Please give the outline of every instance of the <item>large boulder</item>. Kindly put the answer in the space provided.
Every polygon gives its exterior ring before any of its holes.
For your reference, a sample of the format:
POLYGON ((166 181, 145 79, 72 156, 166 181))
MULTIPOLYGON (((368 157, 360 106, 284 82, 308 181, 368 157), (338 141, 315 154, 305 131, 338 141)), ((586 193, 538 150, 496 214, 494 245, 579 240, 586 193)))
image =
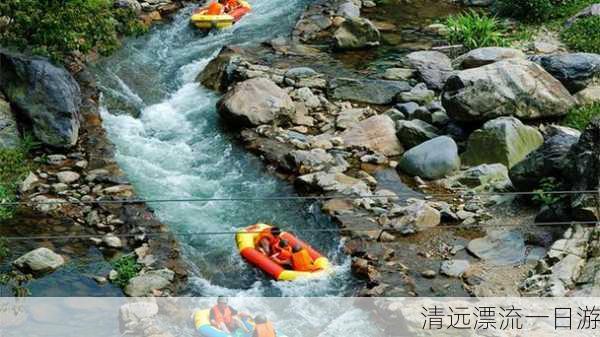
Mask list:
POLYGON ((538 56, 532 57, 533 61, 539 64, 549 73, 561 82, 572 94, 585 89, 596 77, 600 76, 600 55, 589 53, 570 53, 568 54, 561 54, 538 56))
POLYGON ((19 146, 19 134, 16 119, 13 113, 9 103, 2 99, 2 96, 0 96, 0 149, 7 148, 13 148, 19 146))
POLYGON ((217 56, 212 60, 208 64, 198 76, 196 81, 209 88, 221 92, 225 92, 230 85, 235 81, 235 70, 241 59, 241 57, 235 50, 225 46, 221 50, 217 56))
POLYGON ((15 107, 18 114, 22 114, 24 118, 31 122, 34 135, 43 143, 52 146, 64 148, 74 146, 78 138, 80 125, 80 115, 79 111, 81 103, 80 88, 72 76, 63 68, 53 65, 46 59, 38 57, 27 57, 23 55, 0 50, 0 88, 5 94, 8 101, 15 107))
POLYGON ((391 104, 398 93, 412 90, 408 82, 400 81, 376 80, 363 80, 348 78, 337 78, 329 82, 328 93, 329 97, 336 100, 348 100, 358 102, 374 104, 391 104))
POLYGON ((270 123, 279 118, 291 115, 295 109, 295 105, 287 92, 282 89, 269 79, 263 78, 254 78, 236 84, 218 103, 218 110, 222 117, 236 125, 245 126, 255 126, 270 123))
POLYGON ((441 52, 433 51, 419 51, 410 53, 405 56, 410 67, 415 69, 418 77, 424 82, 425 82, 430 89, 438 90, 442 89, 446 80, 453 70, 451 61, 449 57, 441 52))
POLYGON ((22 271, 28 273, 32 273, 35 275, 40 275, 54 271, 63 265, 65 261, 63 257, 55 253, 51 250, 45 247, 41 247, 25 254, 14 261, 13 265, 22 271))
POLYGON ((141 275, 136 276, 130 279, 124 290, 125 294, 131 297, 137 297, 154 296, 154 291, 161 291, 170 286, 175 276, 174 272, 165 268, 165 269, 149 271, 141 275))
POLYGON ((341 136, 346 146, 364 147, 387 156, 394 156, 403 153, 403 148, 396 136, 396 132, 393 119, 386 115, 377 115, 368 118, 343 132, 341 136))
MULTIPOLYGON (((572 146, 566 160, 570 164, 567 178, 572 185, 571 190, 596 190, 600 189, 600 181, 599 177, 600 167, 600 118, 596 118, 591 121, 583 132, 578 142, 572 146)), ((581 194, 571 195, 571 206, 574 211, 574 215, 578 220, 587 221, 594 221, 600 218, 600 214, 596 214, 597 200, 593 194, 581 194)))
POLYGON ((470 135, 465 152, 462 157, 464 164, 471 165, 501 163, 510 169, 516 164, 523 160, 529 153, 535 150, 543 144, 543 137, 539 131, 533 127, 527 126, 517 119, 513 117, 501 117, 485 123, 482 128, 475 131, 470 135))
POLYGON ((453 139, 446 136, 440 136, 416 146, 405 152, 400 161, 398 168, 406 173, 417 176, 429 179, 436 179, 441 178, 460 168, 460 160, 458 153, 457 146, 453 139))
POLYGON ((518 59, 509 59, 480 67, 461 71, 449 77, 444 88, 442 99, 443 105, 451 118, 461 121, 483 121, 502 116, 514 116, 525 119, 530 119, 565 115, 575 104, 575 100, 562 84, 540 66, 530 61, 518 59))
POLYGON ((424 142, 439 136, 440 131, 435 127, 426 122, 416 119, 408 121, 404 120, 397 121, 397 135, 402 145, 406 146, 407 148, 411 148, 424 142))
POLYGON ((550 135, 544 142, 542 146, 527 155, 524 160, 513 166, 510 172, 510 177, 515 188, 520 191, 531 191, 539 187, 540 180, 546 177, 553 177, 558 178, 563 176, 568 169, 569 162, 567 160, 567 156, 572 146, 578 142, 580 136, 580 132, 573 129, 562 127, 554 127, 550 135))
POLYGON ((366 19, 359 17, 352 17, 345 20, 339 28, 335 31, 334 36, 335 47, 340 50, 360 49, 379 45, 381 36, 380 33, 373 23, 366 19))
POLYGON ((464 69, 475 68, 507 59, 516 58, 525 59, 526 57, 524 53, 517 49, 501 47, 484 47, 472 50, 458 57, 454 62, 460 69, 464 69))

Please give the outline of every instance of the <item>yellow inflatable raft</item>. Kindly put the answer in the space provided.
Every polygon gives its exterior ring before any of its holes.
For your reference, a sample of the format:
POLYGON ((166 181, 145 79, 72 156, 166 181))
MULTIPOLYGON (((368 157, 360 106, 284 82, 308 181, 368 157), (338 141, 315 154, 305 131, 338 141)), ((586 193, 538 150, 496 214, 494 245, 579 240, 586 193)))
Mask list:
POLYGON ((257 224, 240 229, 236 235, 236 241, 239 252, 248 262, 257 267, 273 278, 279 281, 292 281, 301 278, 317 278, 322 277, 331 271, 329 260, 307 244, 288 232, 282 232, 280 237, 288 241, 291 246, 298 244, 307 250, 314 261, 314 264, 320 269, 312 272, 291 270, 285 269, 271 259, 260 252, 255 247, 255 243, 261 231, 272 226, 264 224, 257 224))
POLYGON ((202 8, 194 12, 190 20, 192 24, 201 29, 221 29, 231 27, 234 23, 238 21, 246 14, 250 12, 251 8, 250 4, 247 1, 239 0, 240 6, 227 13, 219 15, 209 15, 206 8, 202 8))

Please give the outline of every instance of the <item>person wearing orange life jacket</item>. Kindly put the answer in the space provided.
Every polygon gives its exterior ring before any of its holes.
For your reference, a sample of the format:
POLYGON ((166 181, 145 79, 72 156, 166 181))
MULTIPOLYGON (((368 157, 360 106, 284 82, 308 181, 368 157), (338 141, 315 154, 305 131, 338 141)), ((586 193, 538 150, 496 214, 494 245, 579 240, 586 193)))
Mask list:
POLYGON ((320 268, 314 264, 314 260, 306 249, 297 244, 292 248, 292 254, 291 259, 292 269, 296 271, 316 271, 320 268))
POLYGON ((230 12, 235 9, 241 6, 241 4, 237 1, 239 0, 220 0, 220 2, 224 7, 226 13, 230 12))
POLYGON ((210 310, 209 319, 211 324, 215 327, 228 333, 233 333, 236 329, 240 328, 246 332, 246 334, 250 332, 243 322, 239 319, 238 315, 242 315, 238 311, 229 306, 226 298, 220 296, 217 300, 217 304, 210 310))
POLYGON ((255 324, 254 328, 253 337, 276 337, 277 334, 270 321, 267 320, 266 316, 259 314, 254 319, 255 324))
POLYGON ((291 269, 292 265, 292 250, 287 241, 282 239, 279 242, 278 246, 273 250, 275 251, 273 255, 271 255, 271 259, 280 265, 285 267, 287 269, 291 269))
POLYGON ((274 227, 267 228, 261 231, 255 240, 255 245, 256 249, 267 256, 271 256, 274 252, 275 253, 273 248, 276 248, 279 244, 281 231, 279 227, 273 226, 274 227))
POLYGON ((223 14, 224 10, 224 6, 218 2, 214 1, 213 1, 208 5, 206 13, 208 15, 219 15, 223 14))

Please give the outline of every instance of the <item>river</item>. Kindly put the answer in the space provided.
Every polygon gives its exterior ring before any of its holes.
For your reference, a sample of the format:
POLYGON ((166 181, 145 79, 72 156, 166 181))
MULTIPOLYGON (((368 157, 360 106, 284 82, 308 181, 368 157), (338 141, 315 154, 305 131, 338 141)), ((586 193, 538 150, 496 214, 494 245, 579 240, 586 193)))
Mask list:
MULTIPOLYGON (((306 3, 298 0, 290 1, 253 1, 254 11, 232 29, 211 33, 206 36, 189 25, 189 16, 194 6, 183 9, 171 22, 155 27, 143 37, 126 41, 122 50, 94 66, 94 71, 104 95, 103 113, 104 125, 117 148, 117 160, 141 196, 148 199, 213 198, 283 196, 296 196, 293 186, 270 173, 259 159, 248 153, 236 142, 235 135, 223 131, 215 107, 219 95, 197 84, 194 79, 223 46, 230 44, 256 43, 282 35, 288 35, 306 3)), ((187 262, 193 267, 191 279, 184 295, 273 296, 311 296, 348 295, 352 293, 355 283, 349 271, 349 260, 340 253, 340 238, 334 233, 302 233, 303 229, 336 228, 320 211, 318 204, 296 200, 276 202, 253 201, 249 202, 221 202, 150 204, 163 222, 167 223, 174 232, 183 233, 214 231, 234 232, 237 228, 261 221, 280 225, 297 233, 327 255, 336 264, 334 276, 326 279, 291 283, 273 282, 242 260, 235 247, 233 235, 179 235, 187 262)))

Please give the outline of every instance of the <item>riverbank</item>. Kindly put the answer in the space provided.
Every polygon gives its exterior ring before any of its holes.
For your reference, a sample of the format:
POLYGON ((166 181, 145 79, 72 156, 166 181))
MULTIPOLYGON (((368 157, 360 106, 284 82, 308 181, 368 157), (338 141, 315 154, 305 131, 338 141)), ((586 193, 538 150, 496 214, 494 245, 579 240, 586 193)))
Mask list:
MULTIPOLYGON (((44 59, 3 51, 3 73, 14 75, 3 79, 4 98, 12 107, 3 118, 10 121, 10 115, 17 116, 13 123, 15 140, 19 135, 33 132, 41 141, 31 153, 31 171, 23 175, 23 180, 18 187, 17 201, 23 203, 14 210, 14 216, 0 229, 3 237, 15 238, 4 243, 7 252, 4 256, 2 269, 9 277, 6 291, 22 295, 29 293, 36 296, 121 296, 123 291, 130 296, 159 296, 174 295, 185 286, 188 268, 182 260, 179 244, 167 227, 157 219, 152 210, 144 203, 113 203, 112 200, 134 200, 139 198, 115 160, 115 150, 103 127, 100 112, 100 93, 93 75, 87 69, 87 62, 97 57, 94 53, 68 58, 65 66, 70 73, 44 59), (49 74, 46 82, 37 88, 27 87, 23 82, 43 73, 49 74), (25 94, 37 89, 36 102, 26 102, 15 89, 20 87, 25 94), (35 114, 39 106, 56 112, 50 115, 35 114), (17 63, 29 72, 20 72, 17 63), (22 255, 19 263, 9 264, 22 255), (68 290, 59 284, 67 284, 68 290)), ((178 0, 155 4, 143 3, 133 9, 147 27, 166 18, 183 6, 178 0)), ((132 5, 134 1, 114 6, 132 5)))

